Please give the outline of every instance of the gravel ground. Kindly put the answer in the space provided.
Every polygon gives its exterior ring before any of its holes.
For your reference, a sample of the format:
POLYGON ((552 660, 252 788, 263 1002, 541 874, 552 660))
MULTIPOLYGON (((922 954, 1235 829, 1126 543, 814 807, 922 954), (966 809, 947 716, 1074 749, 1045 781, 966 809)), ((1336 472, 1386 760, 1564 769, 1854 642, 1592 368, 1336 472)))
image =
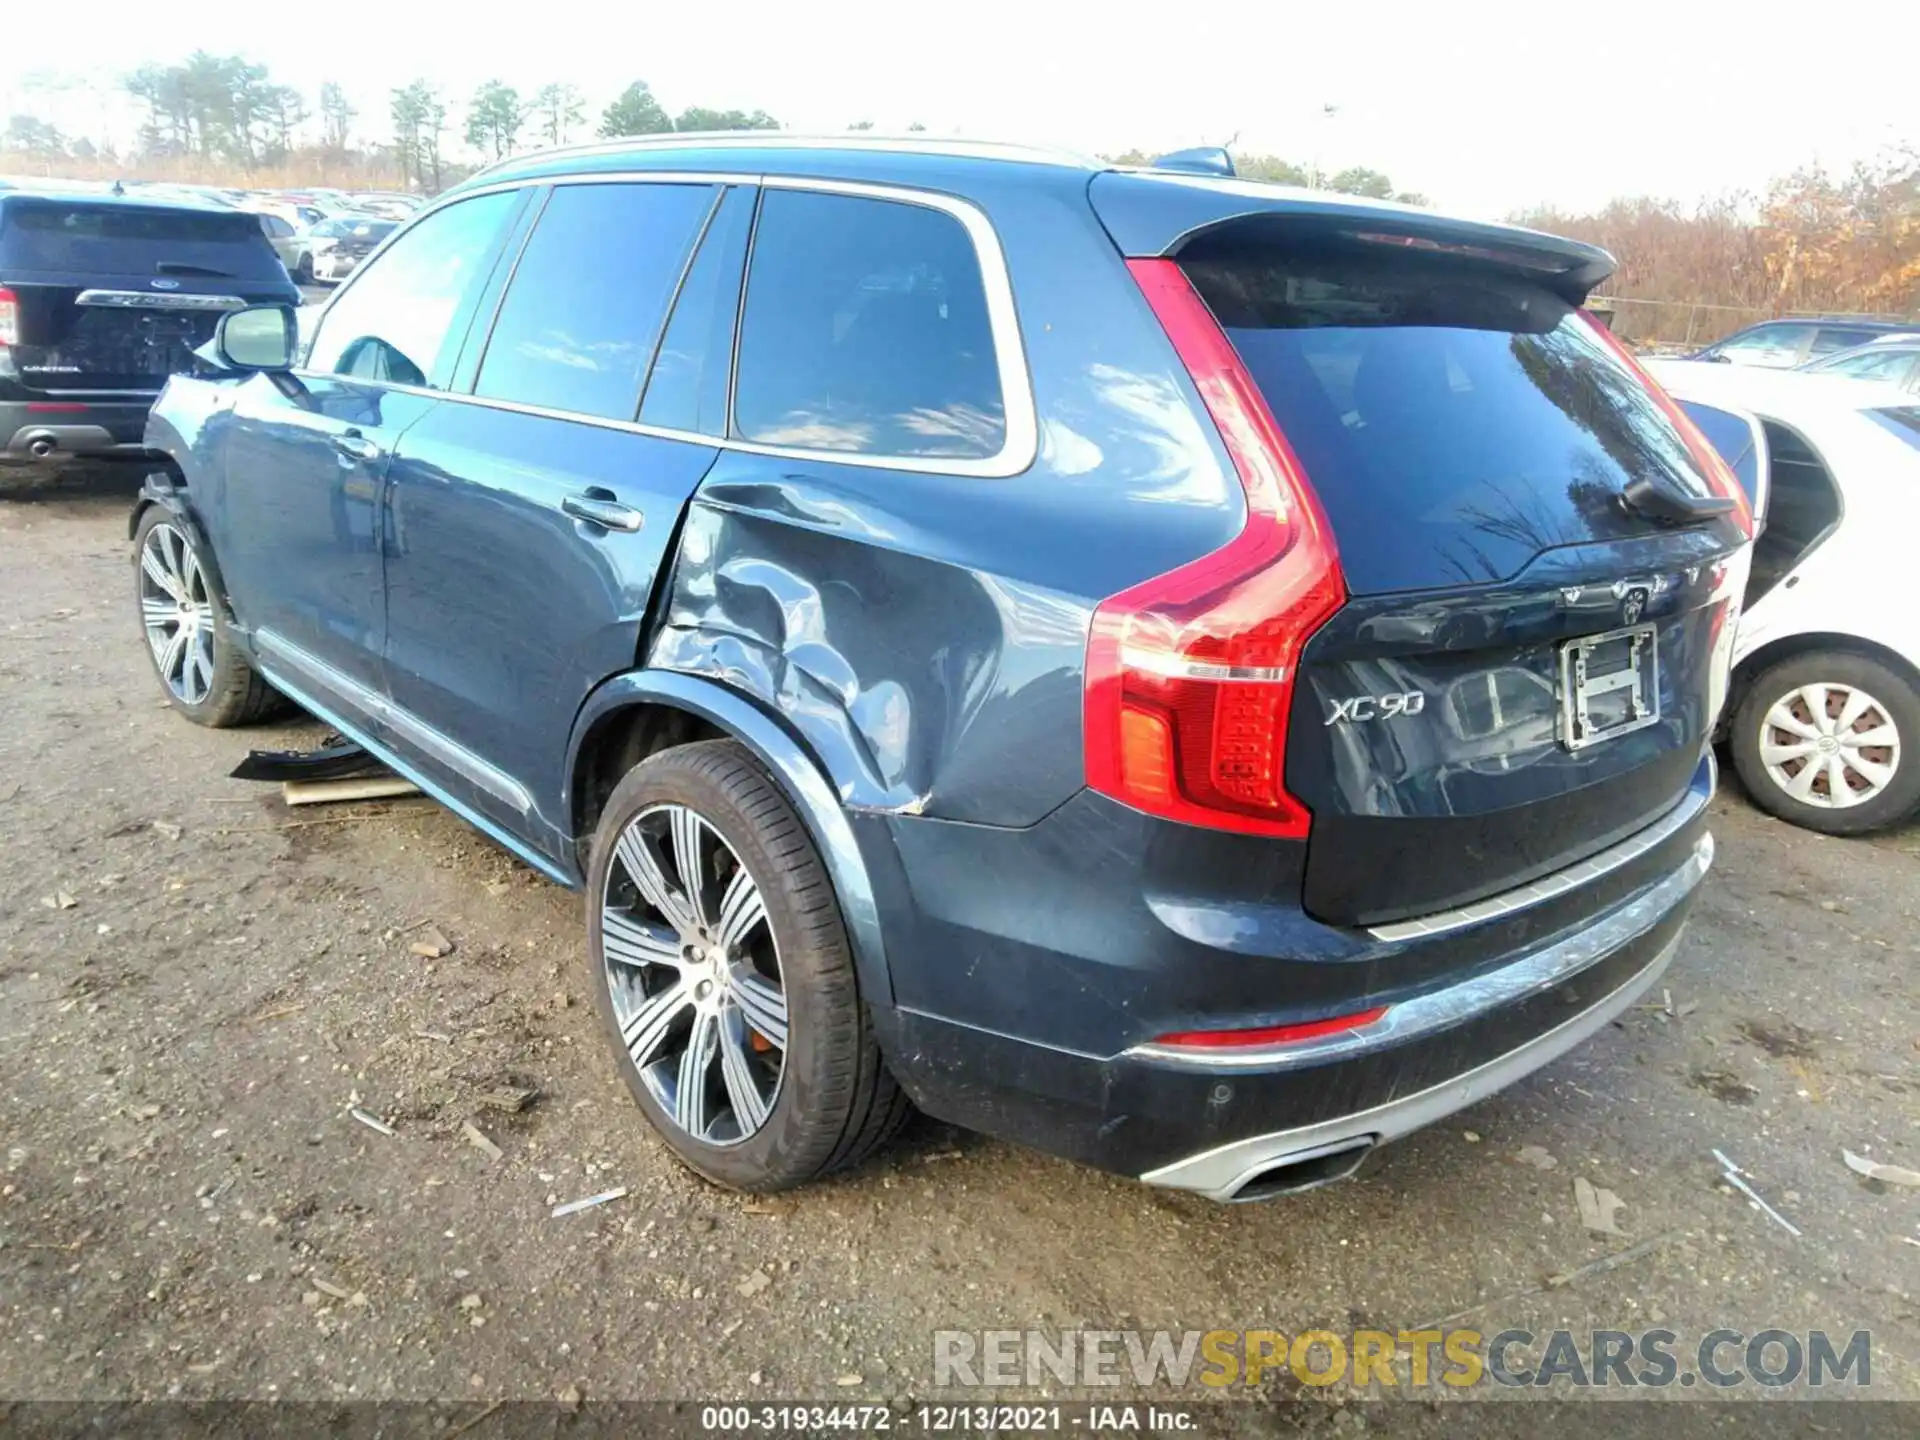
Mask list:
POLYGON ((136 632, 125 531, 131 476, 77 471, 0 492, 0 1082, 6 1157, 0 1192, 0 1396, 494 1399, 809 1396, 848 1400, 929 1395, 934 1328, 1406 1328, 1445 1317, 1479 1328, 1870 1329, 1875 1394, 1920 1399, 1920 1192, 1856 1178, 1841 1149, 1920 1167, 1919 829, 1848 843, 1779 826, 1728 792, 1715 805, 1720 857, 1667 984, 1675 1014, 1644 1006, 1529 1082, 1384 1152, 1353 1182, 1263 1206, 1215 1208, 925 1121, 864 1170, 797 1194, 753 1202, 707 1187, 674 1165, 625 1095, 592 1021, 578 902, 424 799, 289 813, 274 789, 224 778, 247 749, 306 742, 313 725, 217 734, 189 725, 164 707, 136 632), (1726 1151, 1804 1233, 1796 1240, 1719 1182, 1710 1148, 1726 1151), (1588 1234, 1574 1205, 1577 1177, 1620 1196, 1619 1237, 1588 1234), (1635 1259, 1549 1288, 1553 1277, 1651 1240, 1635 1259), (560 1220, 551 1206, 619 1186, 626 1198, 560 1220), (413 951, 431 928, 453 946, 437 959, 413 951), (502 1109, 504 1091, 538 1092, 523 1110, 502 1109))

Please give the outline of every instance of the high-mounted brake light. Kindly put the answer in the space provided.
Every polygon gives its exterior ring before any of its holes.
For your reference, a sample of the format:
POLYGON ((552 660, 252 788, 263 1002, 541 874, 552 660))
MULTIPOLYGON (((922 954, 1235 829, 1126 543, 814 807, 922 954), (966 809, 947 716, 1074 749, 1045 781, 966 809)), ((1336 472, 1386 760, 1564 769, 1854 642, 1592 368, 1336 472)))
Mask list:
POLYGON ((1750 499, 1728 465, 1691 419, 1612 331, 1589 311, 1583 309, 1579 312, 1600 340, 1646 388, 1677 431, 1683 443, 1715 493, 1734 502, 1731 517, 1749 540, 1753 538, 1755 528, 1750 499))
POLYGON ((1299 1043, 1372 1025, 1386 1015, 1389 1006, 1379 1006, 1368 1010, 1334 1018, 1289 1025, 1232 1030, 1177 1032, 1157 1036, 1151 1043, 1157 1046, 1210 1049, 1281 1046, 1299 1043))
POLYGON ((1084 731, 1088 785, 1139 810, 1194 825, 1304 839, 1312 816, 1284 786, 1285 739, 1300 654, 1308 637, 1345 602, 1345 588, 1328 520, 1252 376, 1183 271, 1170 259, 1135 259, 1127 264, 1198 390, 1236 468, 1246 498, 1247 518, 1240 535, 1213 553, 1110 597, 1095 612, 1088 652, 1084 731))
POLYGON ((0 288, 0 348, 10 347, 18 344, 18 303, 16 295, 10 289, 0 288))

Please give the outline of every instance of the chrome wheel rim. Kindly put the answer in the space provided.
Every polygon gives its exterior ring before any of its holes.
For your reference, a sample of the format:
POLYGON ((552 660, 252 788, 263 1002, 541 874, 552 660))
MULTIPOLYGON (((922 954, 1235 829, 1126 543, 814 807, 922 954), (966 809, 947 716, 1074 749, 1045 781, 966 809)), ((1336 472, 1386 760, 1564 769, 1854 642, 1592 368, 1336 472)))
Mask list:
POLYGON ((179 530, 164 521, 149 530, 140 552, 140 603, 145 634, 161 680, 175 700, 196 706, 209 696, 214 676, 214 615, 204 572, 190 544, 179 530))
POLYGON ((737 1145, 762 1129, 773 1109, 784 1072, 788 1017, 778 953, 758 883, 726 840, 697 811, 672 802, 647 808, 628 823, 617 841, 602 895, 601 965, 627 1059, 663 1112, 680 1131, 711 1146, 737 1145))
POLYGON ((1878 699, 1857 687, 1836 683, 1806 684, 1778 698, 1761 721, 1759 755, 1770 779, 1790 798, 1819 808, 1845 809, 1870 801, 1885 791, 1898 772, 1902 739, 1890 712, 1878 699))

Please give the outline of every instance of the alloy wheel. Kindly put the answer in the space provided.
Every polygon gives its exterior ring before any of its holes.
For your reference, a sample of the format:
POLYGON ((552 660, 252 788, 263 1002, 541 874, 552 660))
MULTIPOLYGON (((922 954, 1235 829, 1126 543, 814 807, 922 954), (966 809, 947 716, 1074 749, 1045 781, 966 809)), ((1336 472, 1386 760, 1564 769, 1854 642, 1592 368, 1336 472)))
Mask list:
POLYGON ((208 698, 214 679, 214 613, 203 569, 186 537, 171 524, 160 523, 149 529, 140 554, 140 601, 143 627, 161 678, 172 697, 186 705, 198 705, 208 698))
POLYGON ((763 1128, 777 1099, 787 1048, 788 1012, 776 945, 759 886, 727 841, 692 808, 672 802, 647 808, 629 822, 617 841, 601 899, 602 968, 627 1056, 658 1105, 680 1130, 709 1145, 737 1145, 763 1128))
POLYGON ((1821 808, 1847 808, 1876 798, 1893 780, 1900 763, 1901 737, 1891 714, 1881 702, 1862 689, 1841 683, 1816 683, 1801 686, 1777 698, 1760 723, 1759 755, 1769 777, 1790 798, 1821 808))

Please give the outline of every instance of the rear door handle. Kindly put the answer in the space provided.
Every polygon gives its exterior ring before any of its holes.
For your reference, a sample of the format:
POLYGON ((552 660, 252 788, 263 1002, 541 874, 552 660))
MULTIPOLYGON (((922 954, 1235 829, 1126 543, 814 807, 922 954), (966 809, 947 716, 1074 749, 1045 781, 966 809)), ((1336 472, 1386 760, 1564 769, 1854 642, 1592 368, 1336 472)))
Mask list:
POLYGON ((365 437, 358 432, 351 430, 331 437, 334 447, 343 454, 363 462, 377 459, 384 453, 381 446, 375 441, 365 437))
POLYGON ((562 500, 561 507, 567 515, 612 531, 637 532, 642 528, 644 517, 642 512, 608 497, 590 493, 581 495, 569 495, 562 500))

